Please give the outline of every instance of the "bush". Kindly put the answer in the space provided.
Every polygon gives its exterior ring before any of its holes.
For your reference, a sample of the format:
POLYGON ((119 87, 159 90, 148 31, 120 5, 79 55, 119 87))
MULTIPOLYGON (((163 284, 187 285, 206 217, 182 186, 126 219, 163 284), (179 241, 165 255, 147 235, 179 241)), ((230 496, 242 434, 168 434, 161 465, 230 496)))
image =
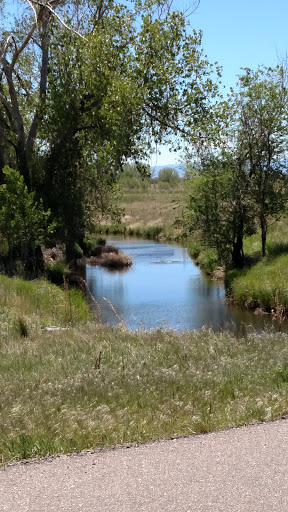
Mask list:
POLYGON ((35 192, 29 192, 23 178, 19 172, 5 166, 3 172, 5 179, 5 183, 0 186, 0 228, 1 244, 7 243, 10 256, 11 258, 14 249, 20 247, 21 251, 21 259, 25 260, 30 257, 29 250, 34 249, 44 241, 45 234, 53 229, 52 225, 48 226, 48 219, 50 215, 50 211, 44 211, 42 202, 35 202, 35 192))
POLYGON ((46 263, 46 273, 48 280, 52 283, 57 285, 61 285, 64 284, 64 279, 67 272, 66 264, 62 261, 58 261, 58 262, 52 264, 46 263))

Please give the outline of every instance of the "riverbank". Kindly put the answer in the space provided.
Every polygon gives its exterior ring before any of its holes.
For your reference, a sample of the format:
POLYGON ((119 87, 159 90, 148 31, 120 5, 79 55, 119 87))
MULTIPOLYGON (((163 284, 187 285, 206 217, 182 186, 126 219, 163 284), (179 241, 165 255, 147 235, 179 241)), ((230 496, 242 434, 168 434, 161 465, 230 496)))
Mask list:
MULTIPOLYGON (((275 315, 278 321, 282 315, 282 322, 286 315, 288 308, 288 290, 287 286, 288 278, 288 219, 284 218, 279 221, 275 222, 269 226, 267 240, 266 256, 262 258, 261 251, 261 234, 256 234, 244 240, 245 265, 243 269, 228 270, 225 274, 225 285, 230 300, 244 308, 254 310, 257 314, 271 313, 275 315)), ((219 264, 216 251, 205 247, 195 239, 188 246, 188 251, 190 255, 203 271, 209 275, 213 275, 219 264)))
POLYGON ((129 332, 122 328, 114 328, 88 323, 53 332, 40 330, 41 321, 34 318, 34 326, 24 338, 18 331, 6 330, 1 323, 0 342, 0 370, 1 418, 0 457, 1 463, 32 457, 128 443, 136 443, 223 429, 259 421, 268 421, 288 414, 288 335, 265 333, 261 335, 247 332, 240 338, 228 332, 215 333, 210 330, 190 331, 179 333, 158 329, 151 332, 129 332))

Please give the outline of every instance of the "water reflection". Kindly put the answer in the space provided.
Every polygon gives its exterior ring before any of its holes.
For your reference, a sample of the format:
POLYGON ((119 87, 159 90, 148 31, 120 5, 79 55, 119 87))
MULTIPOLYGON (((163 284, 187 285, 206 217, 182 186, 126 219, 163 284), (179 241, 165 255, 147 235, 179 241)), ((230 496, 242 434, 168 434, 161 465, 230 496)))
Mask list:
POLYGON ((133 266, 126 272, 110 272, 105 268, 87 265, 86 272, 86 281, 92 294, 101 308, 103 322, 112 325, 117 325, 121 316, 129 329, 143 328, 148 329, 155 328, 159 326, 169 327, 179 330, 198 329, 204 326, 211 327, 216 330, 220 330, 229 326, 234 330, 240 330, 243 322, 254 326, 259 329, 263 328, 268 322, 267 317, 264 319, 226 304, 224 286, 205 278, 189 257, 185 248, 172 245, 142 240, 125 240, 109 239, 109 243, 118 247, 126 253, 133 262, 133 266))

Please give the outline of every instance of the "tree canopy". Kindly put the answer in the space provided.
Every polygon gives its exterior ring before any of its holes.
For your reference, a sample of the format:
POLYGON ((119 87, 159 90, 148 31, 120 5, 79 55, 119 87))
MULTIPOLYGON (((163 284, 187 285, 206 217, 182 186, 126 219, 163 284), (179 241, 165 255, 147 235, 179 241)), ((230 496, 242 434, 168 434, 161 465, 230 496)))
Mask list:
POLYGON ((268 219, 274 219, 286 211, 288 188, 287 175, 288 127, 288 104, 287 71, 282 65, 274 68, 259 67, 256 71, 245 69, 243 75, 239 77, 238 90, 232 92, 227 101, 218 104, 218 114, 222 111, 223 131, 218 134, 217 146, 213 147, 209 146, 200 152, 197 165, 192 166, 194 178, 189 183, 188 223, 191 229, 197 229, 207 245, 216 248, 220 260, 229 264, 232 258, 234 266, 241 267, 244 261, 243 246, 243 238, 260 228, 262 241, 262 253, 265 257, 268 219))
MULTIPOLYGON (((2 170, 6 164, 20 172, 29 191, 35 191, 58 225, 58 235, 65 242, 82 238, 88 222, 100 212, 111 211, 114 183, 127 160, 142 161, 149 155, 152 143, 169 142, 178 148, 180 138, 189 136, 189 140, 201 140, 201 134, 211 120, 211 105, 217 92, 217 84, 211 79, 215 69, 209 63, 201 48, 201 34, 190 28, 184 13, 172 9, 171 2, 164 0, 135 0, 127 3, 117 3, 112 0, 50 1, 27 0, 19 10, 12 24, 11 17, 4 18, 2 39, 0 43, 0 182, 6 181, 2 170)), ((3 14, 8 13, 9 4, 3 1, 3 14)))

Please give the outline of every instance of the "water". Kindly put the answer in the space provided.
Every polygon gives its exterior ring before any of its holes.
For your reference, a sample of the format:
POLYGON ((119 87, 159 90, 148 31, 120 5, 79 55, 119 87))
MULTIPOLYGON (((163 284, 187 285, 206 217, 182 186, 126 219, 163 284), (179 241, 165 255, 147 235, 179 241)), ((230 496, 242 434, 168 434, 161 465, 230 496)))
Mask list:
MULTIPOLYGON (((204 326, 219 330, 230 327, 234 330, 241 330, 244 324, 251 324, 258 330, 270 325, 272 321, 266 317, 259 317, 235 307, 226 304, 224 286, 220 283, 214 282, 206 278, 188 256, 187 249, 174 245, 145 240, 124 239, 109 239, 109 244, 117 246, 133 260, 133 266, 123 271, 111 271, 99 266, 86 266, 86 280, 92 294, 101 308, 102 321, 110 325, 117 325, 122 319, 129 329, 151 329, 159 327, 172 328, 178 330, 199 329, 204 326)), ((94 303, 95 310, 99 310, 94 303)))

